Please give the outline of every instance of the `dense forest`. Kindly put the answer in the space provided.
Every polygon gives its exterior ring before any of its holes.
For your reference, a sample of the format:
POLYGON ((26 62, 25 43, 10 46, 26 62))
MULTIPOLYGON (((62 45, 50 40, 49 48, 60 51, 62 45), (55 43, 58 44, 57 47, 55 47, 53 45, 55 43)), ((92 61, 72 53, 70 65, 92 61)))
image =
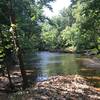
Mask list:
POLYGON ((71 0, 71 4, 68 8, 64 8, 58 13, 60 14, 51 18, 46 17, 43 12, 44 12, 44 7, 46 7, 50 10, 52 11, 52 7, 49 3, 56 1, 54 0, 0 0, 0 72, 2 76, 7 76, 9 80, 9 86, 12 90, 14 89, 14 85, 12 82, 10 71, 10 67, 12 66, 19 65, 20 71, 21 69, 21 74, 23 79, 22 84, 22 88, 24 89, 28 87, 28 83, 26 75, 26 73, 24 65, 25 63, 23 59, 24 54, 28 51, 32 52, 41 51, 54 51, 79 53, 83 53, 88 51, 92 53, 91 54, 95 55, 99 55, 100 51, 100 0, 71 0))
POLYGON ((46 47, 46 49, 65 49, 71 47, 76 50, 79 51, 83 50, 96 49, 98 53, 100 52, 99 48, 100 42, 100 24, 99 26, 100 20, 100 1, 98 0, 72 0, 72 4, 67 8, 64 8, 64 9, 60 11, 59 15, 52 18, 50 22, 46 21, 42 26, 42 32, 41 37, 44 44, 44 47, 46 47))

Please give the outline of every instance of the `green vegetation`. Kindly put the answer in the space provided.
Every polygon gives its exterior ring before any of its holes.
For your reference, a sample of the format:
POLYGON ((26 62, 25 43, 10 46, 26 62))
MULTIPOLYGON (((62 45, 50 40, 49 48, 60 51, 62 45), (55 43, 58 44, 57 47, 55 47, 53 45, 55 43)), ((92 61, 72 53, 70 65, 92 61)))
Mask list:
POLYGON ((49 3, 55 0, 35 0, 4 0, 0 0, 0 67, 3 74, 3 75, 7 73, 11 89, 13 87, 10 75, 10 66, 18 64, 20 67, 21 73, 23 80, 23 89, 27 87, 27 81, 26 74, 24 66, 23 57, 23 52, 28 49, 28 50, 31 49, 38 50, 39 48, 40 38, 41 28, 40 24, 46 19, 44 15, 43 17, 43 7, 45 6, 51 9, 51 5, 50 7, 49 3), (5 70, 3 69, 4 67, 5 69, 5 70))
POLYGON ((4 77, 6 73, 9 80, 10 86, 12 89, 13 87, 12 82, 10 74, 10 66, 19 65, 21 73, 23 80, 22 85, 24 90, 28 85, 27 77, 27 74, 25 70, 23 58, 23 54, 28 50, 36 51, 41 50, 46 50, 55 51, 59 50, 64 51, 73 51, 82 52, 86 50, 90 50, 98 54, 100 53, 100 0, 71 0, 72 2, 70 6, 60 11, 59 15, 54 17, 50 19, 44 16, 43 13, 43 6, 47 7, 52 10, 50 3, 51 2, 56 1, 54 0, 0 0, 0 71, 3 75, 4 77))
POLYGON ((100 50, 100 16, 100 12, 99 14, 100 8, 100 1, 98 0, 81 0, 83 1, 77 0, 72 0, 72 4, 67 8, 65 8, 61 11, 59 15, 52 18, 51 21, 52 23, 47 22, 43 24, 42 37, 42 39, 45 44, 44 48, 45 47, 51 49, 64 49, 70 47, 76 48, 77 51, 80 51, 90 49, 96 48, 99 54, 100 50))

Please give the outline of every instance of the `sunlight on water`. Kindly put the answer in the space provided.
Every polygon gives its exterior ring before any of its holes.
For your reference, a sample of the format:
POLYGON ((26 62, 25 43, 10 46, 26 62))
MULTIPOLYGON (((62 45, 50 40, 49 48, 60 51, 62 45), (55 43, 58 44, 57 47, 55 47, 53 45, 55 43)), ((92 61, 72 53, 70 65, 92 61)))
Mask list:
POLYGON ((90 80, 91 83, 95 83, 95 86, 100 86, 100 80, 94 80, 94 78, 92 78, 93 76, 98 77, 100 76, 100 70, 96 69, 87 68, 86 66, 83 66, 82 61, 82 57, 80 55, 76 54, 60 53, 43 52, 37 52, 37 53, 33 55, 31 53, 30 55, 32 56, 29 56, 29 53, 27 57, 26 55, 26 62, 28 58, 29 62, 27 62, 27 65, 28 69, 32 69, 36 68, 37 72, 36 70, 35 77, 36 81, 43 81, 48 79, 48 77, 58 75, 70 75, 68 74, 73 75, 78 74, 83 76, 87 79, 90 80))

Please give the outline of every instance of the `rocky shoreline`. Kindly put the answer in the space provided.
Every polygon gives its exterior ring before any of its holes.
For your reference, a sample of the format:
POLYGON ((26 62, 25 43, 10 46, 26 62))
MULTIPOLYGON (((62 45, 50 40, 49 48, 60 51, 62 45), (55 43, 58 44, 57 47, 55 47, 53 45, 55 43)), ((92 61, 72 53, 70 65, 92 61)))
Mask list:
POLYGON ((27 91, 23 91, 16 93, 15 93, 8 97, 11 99, 8 100, 12 100, 11 98, 13 98, 15 100, 100 100, 100 92, 95 89, 94 87, 90 86, 90 84, 82 77, 78 75, 69 75, 65 76, 54 76, 50 77, 47 81, 39 82, 33 87, 26 90, 27 91))
POLYGON ((100 69, 100 59, 96 57, 92 57, 94 58, 81 58, 80 61, 82 65, 88 68, 99 69, 100 69))

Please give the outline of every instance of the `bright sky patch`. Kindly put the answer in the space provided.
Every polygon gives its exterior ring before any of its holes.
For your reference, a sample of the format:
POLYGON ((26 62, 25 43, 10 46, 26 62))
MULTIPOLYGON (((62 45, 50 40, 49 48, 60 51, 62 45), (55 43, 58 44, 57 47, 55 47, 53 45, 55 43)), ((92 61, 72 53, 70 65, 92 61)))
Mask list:
POLYGON ((44 8, 44 15, 48 16, 49 17, 55 16, 59 14, 59 11, 63 9, 64 7, 67 8, 71 3, 71 1, 69 0, 57 0, 53 3, 51 3, 52 9, 53 7, 53 12, 51 12, 48 8, 44 8))

